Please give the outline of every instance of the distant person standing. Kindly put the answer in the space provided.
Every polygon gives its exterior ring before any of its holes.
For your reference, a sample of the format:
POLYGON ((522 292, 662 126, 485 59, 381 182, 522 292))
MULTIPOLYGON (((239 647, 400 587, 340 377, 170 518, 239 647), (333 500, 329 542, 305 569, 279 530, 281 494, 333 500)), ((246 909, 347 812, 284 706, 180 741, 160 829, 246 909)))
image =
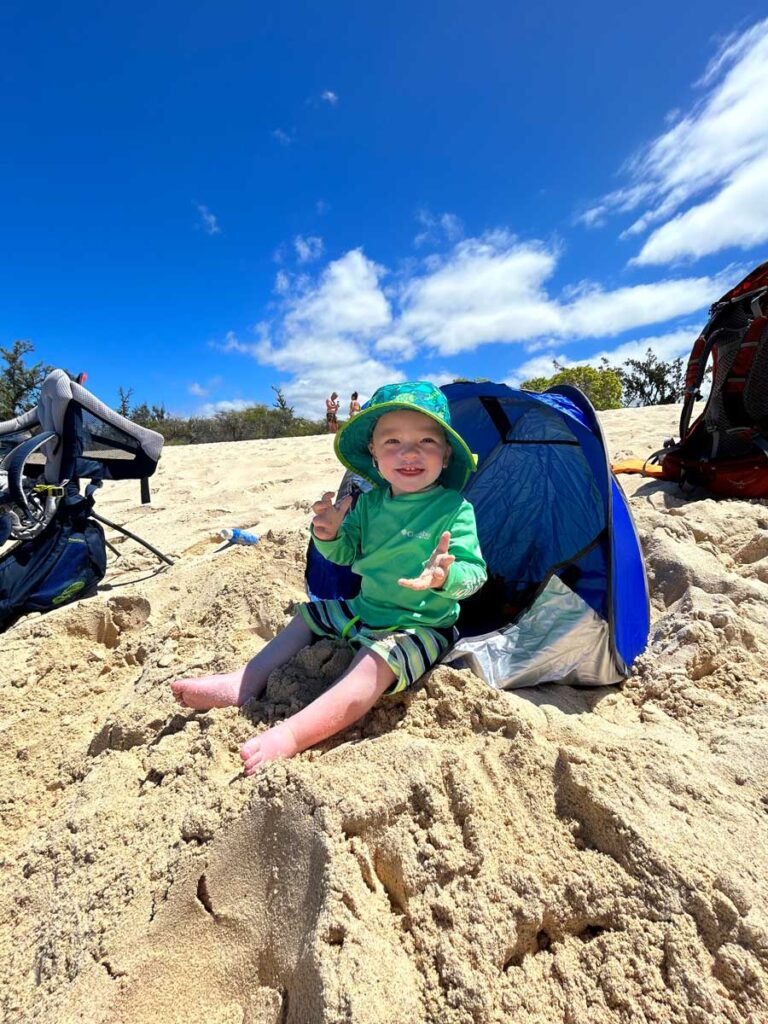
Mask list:
POLYGON ((359 392, 355 391, 351 394, 351 398, 349 408, 349 419, 353 418, 355 415, 361 411, 361 406, 358 400, 358 393, 359 392))
POLYGON ((327 432, 335 434, 338 428, 337 414, 341 404, 338 400, 338 394, 334 391, 326 401, 326 412, 327 432))

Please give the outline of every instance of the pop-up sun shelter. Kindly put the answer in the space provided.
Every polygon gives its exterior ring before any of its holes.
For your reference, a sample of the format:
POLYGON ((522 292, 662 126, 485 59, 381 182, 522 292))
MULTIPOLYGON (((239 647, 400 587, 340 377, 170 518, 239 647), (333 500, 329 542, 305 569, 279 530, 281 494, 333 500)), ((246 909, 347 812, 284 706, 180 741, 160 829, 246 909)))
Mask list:
MULTIPOLYGON (((468 382, 444 386, 453 425, 478 458, 478 466, 463 494, 475 507, 480 542, 490 578, 481 591, 463 603, 458 626, 462 638, 444 660, 468 666, 495 688, 513 688, 551 681, 585 685, 605 685, 621 681, 646 645, 649 628, 648 588, 639 542, 627 502, 610 469, 601 428, 589 400, 575 387, 556 387, 541 395, 513 389, 502 384, 468 382)), ((351 597, 360 583, 346 568, 331 565, 311 547, 306 575, 311 597, 351 597)), ((364 490, 368 485, 354 477, 364 490)))

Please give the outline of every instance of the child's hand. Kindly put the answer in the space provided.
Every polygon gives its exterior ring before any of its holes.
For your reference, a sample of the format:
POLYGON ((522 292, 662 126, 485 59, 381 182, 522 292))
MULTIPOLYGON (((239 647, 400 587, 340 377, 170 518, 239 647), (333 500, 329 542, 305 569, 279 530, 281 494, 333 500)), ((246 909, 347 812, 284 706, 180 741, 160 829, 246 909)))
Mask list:
POLYGON ((448 550, 450 542, 450 532, 445 531, 441 536, 437 546, 434 550, 421 574, 416 579, 398 579, 399 585, 415 590, 434 589, 442 588, 447 578, 450 567, 455 560, 455 556, 448 554, 448 550))
POLYGON ((348 495, 337 504, 333 503, 333 492, 325 492, 320 500, 313 504, 312 509, 315 515, 312 521, 313 530, 318 539, 329 541, 335 539, 342 522, 352 503, 352 496, 348 495))

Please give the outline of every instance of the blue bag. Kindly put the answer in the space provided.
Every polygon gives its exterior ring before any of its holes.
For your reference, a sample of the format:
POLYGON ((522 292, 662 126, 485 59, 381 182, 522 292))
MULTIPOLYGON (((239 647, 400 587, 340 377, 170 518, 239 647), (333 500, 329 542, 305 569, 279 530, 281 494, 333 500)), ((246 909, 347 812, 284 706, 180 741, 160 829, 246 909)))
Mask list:
POLYGON ((78 494, 65 497, 61 502, 55 516, 42 533, 30 540, 20 542, 0 560, 0 631, 5 630, 20 616, 30 612, 46 612, 94 593, 106 570, 106 548, 103 528, 89 516, 93 501, 78 494))

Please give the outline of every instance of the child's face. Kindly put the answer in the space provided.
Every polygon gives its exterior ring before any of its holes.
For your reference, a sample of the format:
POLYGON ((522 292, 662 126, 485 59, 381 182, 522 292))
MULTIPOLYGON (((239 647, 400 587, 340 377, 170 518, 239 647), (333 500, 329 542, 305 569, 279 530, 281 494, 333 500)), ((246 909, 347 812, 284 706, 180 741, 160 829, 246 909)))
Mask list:
POLYGON ((390 485, 394 496, 422 491, 435 483, 450 460, 451 450, 442 428, 430 417, 416 411, 398 410, 382 416, 375 425, 369 449, 378 466, 379 473, 390 485))

